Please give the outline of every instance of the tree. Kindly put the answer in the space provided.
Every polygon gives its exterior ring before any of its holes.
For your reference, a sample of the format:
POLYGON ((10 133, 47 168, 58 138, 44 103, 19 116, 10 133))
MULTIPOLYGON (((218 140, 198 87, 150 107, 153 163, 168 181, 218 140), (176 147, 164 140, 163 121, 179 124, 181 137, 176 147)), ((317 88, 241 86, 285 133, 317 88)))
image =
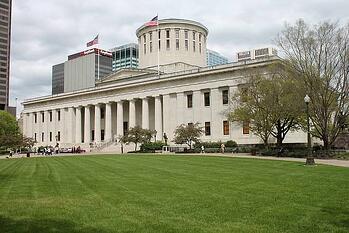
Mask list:
POLYGON ((302 20, 298 20, 295 25, 285 25, 285 29, 278 35, 277 43, 285 55, 285 65, 290 69, 297 73, 296 79, 300 80, 305 87, 305 91, 302 95, 308 94, 311 100, 309 106, 310 116, 312 124, 312 135, 319 138, 324 142, 324 149, 328 150, 334 142, 343 127, 344 121, 349 115, 349 34, 349 24, 345 26, 340 26, 336 23, 326 22, 311 26, 307 24, 302 20))
POLYGON ((191 150, 192 146, 192 143, 198 143, 200 142, 200 138, 203 133, 203 128, 202 126, 201 128, 199 123, 194 123, 196 124, 187 124, 189 125, 182 124, 176 128, 175 132, 174 139, 173 141, 177 144, 187 144, 191 150))
POLYGON ((127 134, 120 138, 120 142, 128 144, 129 143, 134 143, 135 145, 135 152, 137 149, 137 145, 143 143, 150 142, 151 139, 155 133, 153 130, 146 129, 142 129, 140 126, 136 126, 134 127, 129 129, 127 133, 127 134))
POLYGON ((0 146, 3 147, 8 148, 12 148, 20 145, 21 144, 22 136, 19 129, 17 122, 14 116, 13 116, 9 113, 4 111, 0 111, 0 146))
POLYGON ((23 147, 30 148, 34 146, 35 142, 35 140, 34 139, 29 137, 23 136, 21 142, 21 146, 23 147))
POLYGON ((233 97, 233 101, 236 105, 234 109, 229 114, 230 121, 244 122, 248 121, 250 125, 250 130, 262 140, 265 146, 268 146, 268 140, 271 135, 277 139, 277 146, 281 147, 284 140, 288 132, 299 128, 299 123, 302 117, 303 100, 301 95, 299 95, 300 85, 295 80, 291 78, 292 73, 286 71, 279 67, 280 65, 268 67, 268 72, 266 75, 256 74, 252 74, 247 80, 246 84, 241 88, 237 92, 233 97))

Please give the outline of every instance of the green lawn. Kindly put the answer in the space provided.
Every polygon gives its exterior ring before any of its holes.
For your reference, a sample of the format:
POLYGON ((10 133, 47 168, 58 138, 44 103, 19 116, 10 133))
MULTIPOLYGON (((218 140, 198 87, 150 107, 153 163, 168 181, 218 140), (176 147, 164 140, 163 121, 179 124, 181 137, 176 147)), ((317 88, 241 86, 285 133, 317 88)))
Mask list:
POLYGON ((60 157, 0 160, 0 232, 31 232, 35 233, 68 232, 100 233, 115 232, 160 232, 164 233, 179 232, 268 232, 349 232, 349 169, 329 166, 306 167, 299 163, 291 162, 195 156, 142 156, 138 155, 118 156, 106 155, 104 156, 60 157))

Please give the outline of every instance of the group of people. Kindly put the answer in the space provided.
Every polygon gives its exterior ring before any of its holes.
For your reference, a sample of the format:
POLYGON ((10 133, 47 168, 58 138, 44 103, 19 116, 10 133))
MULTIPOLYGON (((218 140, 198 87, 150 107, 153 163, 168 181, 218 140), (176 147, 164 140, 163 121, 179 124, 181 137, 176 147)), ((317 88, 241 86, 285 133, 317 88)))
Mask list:
POLYGON ((71 152, 72 153, 79 153, 83 152, 83 151, 80 146, 77 147, 73 146, 71 152))

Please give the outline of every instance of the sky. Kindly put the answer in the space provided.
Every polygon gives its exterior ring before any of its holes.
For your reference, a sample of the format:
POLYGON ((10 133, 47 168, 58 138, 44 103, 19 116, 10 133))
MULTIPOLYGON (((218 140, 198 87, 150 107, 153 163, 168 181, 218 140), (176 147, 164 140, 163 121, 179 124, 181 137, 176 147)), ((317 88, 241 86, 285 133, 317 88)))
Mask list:
POLYGON ((15 106, 18 98, 17 105, 21 111, 20 103, 26 99, 51 94, 51 71, 53 65, 66 61, 68 55, 85 50, 87 42, 91 40, 99 33, 100 48, 107 49, 131 42, 138 42, 135 33, 137 28, 158 14, 160 19, 171 18, 191 19, 203 23, 209 30, 207 47, 218 52, 234 61, 237 52, 267 46, 275 46, 273 42, 286 23, 293 24, 296 20, 301 18, 310 24, 316 24, 328 20, 335 22, 345 23, 349 21, 349 0, 251 0, 247 1, 227 0, 178 0, 174 1, 164 0, 134 0, 130 1, 118 0, 13 0, 10 82, 10 105, 15 106))

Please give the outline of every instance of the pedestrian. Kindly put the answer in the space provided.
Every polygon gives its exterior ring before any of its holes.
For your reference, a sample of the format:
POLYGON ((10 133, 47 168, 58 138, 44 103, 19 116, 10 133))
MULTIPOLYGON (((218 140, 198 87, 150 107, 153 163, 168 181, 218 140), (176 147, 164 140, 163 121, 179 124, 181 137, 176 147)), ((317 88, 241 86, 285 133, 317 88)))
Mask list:
POLYGON ((201 147, 201 153, 205 153, 205 149, 203 145, 201 147))
POLYGON ((224 154, 225 148, 225 146, 222 142, 221 147, 221 153, 224 154))

